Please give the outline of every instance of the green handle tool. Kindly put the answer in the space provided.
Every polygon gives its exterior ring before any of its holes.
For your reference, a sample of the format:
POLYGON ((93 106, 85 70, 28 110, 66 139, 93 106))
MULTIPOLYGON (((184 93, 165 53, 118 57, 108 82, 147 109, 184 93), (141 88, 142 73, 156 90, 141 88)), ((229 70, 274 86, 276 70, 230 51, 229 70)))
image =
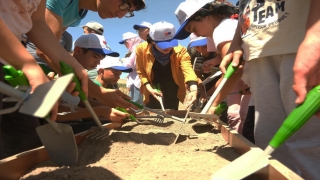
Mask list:
POLYGON ((118 110, 122 112, 127 113, 130 115, 129 118, 130 119, 134 121, 136 121, 136 118, 125 109, 120 107, 116 107, 116 110, 118 110))
MULTIPOLYGON (((81 88, 81 84, 77 76, 75 75, 73 78, 73 82, 75 82, 76 83, 75 90, 79 92, 79 95, 80 99, 85 105, 93 118, 93 119, 97 125, 101 130, 105 130, 104 129, 98 117, 92 107, 88 101, 86 96, 84 92, 83 92, 81 88)), ((72 73, 74 74, 74 70, 69 65, 62 61, 59 62, 60 66, 60 70, 63 75, 67 74, 72 73)))
MULTIPOLYGON (((227 81, 238 68, 239 67, 234 67, 233 68, 232 63, 230 63, 225 74, 224 75, 223 79, 222 80, 216 89, 213 94, 210 98, 206 105, 201 112, 201 114, 203 114, 207 113, 207 112, 211 106, 213 102, 216 98, 227 81)), ((241 64, 243 60, 243 59, 241 56, 239 64, 241 64)))
POLYGON ((4 77, 7 82, 13 87, 15 87, 19 85, 28 86, 29 86, 29 83, 26 77, 22 71, 21 70, 17 70, 13 67, 9 65, 5 65, 4 67, 3 65, 4 74, 5 72, 5 77, 4 77))
MULTIPOLYGON (((87 98, 84 92, 83 92, 81 88, 81 84, 79 80, 76 75, 73 78, 73 82, 75 82, 76 83, 75 90, 79 92, 79 96, 81 100, 82 101, 86 101, 87 99, 87 98)), ((65 62, 61 61, 59 62, 60 66, 60 70, 63 75, 71 73, 74 73, 73 69, 67 64, 65 62)))
POLYGON ((218 115, 222 114, 222 113, 227 107, 227 103, 226 102, 222 102, 216 107, 215 112, 214 114, 218 115))
POLYGON ((289 137, 303 126, 320 108, 320 85, 319 85, 315 87, 310 91, 309 91, 303 104, 297 106, 289 115, 285 120, 270 142, 269 145, 274 149, 278 148, 278 147, 286 141, 289 137))
MULTIPOLYGON (((20 86, 18 85, 25 86, 30 86, 28 80, 25 75, 21 70, 17 70, 13 67, 9 65, 4 65, 3 68, 5 75, 5 80, 13 87, 20 86)), ((45 118, 47 121, 53 128, 56 132, 61 133, 61 132, 60 128, 59 130, 55 123, 52 122, 49 118, 50 118, 50 114, 47 114, 45 118)))

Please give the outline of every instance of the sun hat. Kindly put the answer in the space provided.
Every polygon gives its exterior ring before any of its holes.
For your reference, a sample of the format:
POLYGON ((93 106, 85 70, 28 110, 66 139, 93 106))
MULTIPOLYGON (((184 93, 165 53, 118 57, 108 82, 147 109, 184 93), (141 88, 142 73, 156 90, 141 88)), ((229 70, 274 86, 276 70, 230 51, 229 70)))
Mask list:
POLYGON ((94 21, 89 21, 89 22, 82 26, 79 26, 83 28, 84 26, 85 28, 85 26, 90 28, 96 31, 101 34, 103 34, 104 30, 103 26, 99 23, 94 21))
POLYGON ((175 33, 175 28, 173 24, 164 21, 160 21, 152 25, 150 29, 149 35, 152 40, 155 41, 155 42, 159 48, 164 49, 170 48, 173 47, 178 46, 178 42, 175 38, 174 40, 173 37, 175 33))
POLYGON ((205 37, 199 37, 197 36, 193 33, 191 33, 190 38, 190 43, 189 47, 199 46, 203 46, 207 45, 207 38, 205 37))
POLYGON ((112 51, 111 50, 107 48, 107 44, 105 39, 104 36, 99 35, 95 34, 85 34, 81 36, 74 42, 74 47, 79 46, 77 47, 86 48, 100 54, 103 54, 109 56, 115 57, 119 57, 119 53, 112 51))
POLYGON ((124 66, 123 65, 118 57, 107 57, 105 58, 99 62, 101 63, 95 68, 98 69, 103 69, 110 68, 124 72, 130 73, 131 71, 132 73, 132 68, 128 68, 124 66))
POLYGON ((145 22, 143 22, 139 25, 136 24, 132 27, 136 30, 138 30, 140 28, 149 28, 153 25, 151 23, 147 22, 143 21, 145 22))
POLYGON ((123 34, 122 37, 122 41, 119 42, 119 44, 124 44, 124 42, 128 39, 135 38, 133 37, 137 37, 140 35, 131 32, 127 32, 123 34))

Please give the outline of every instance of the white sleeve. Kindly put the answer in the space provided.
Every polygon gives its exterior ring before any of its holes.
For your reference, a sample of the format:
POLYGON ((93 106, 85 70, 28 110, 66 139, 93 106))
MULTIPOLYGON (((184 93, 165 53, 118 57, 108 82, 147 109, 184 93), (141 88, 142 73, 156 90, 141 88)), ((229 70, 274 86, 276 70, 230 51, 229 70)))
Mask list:
POLYGON ((225 19, 220 23, 218 27, 217 26, 213 33, 213 38, 215 46, 216 49, 220 43, 227 41, 232 41, 236 30, 238 21, 233 19, 225 19))

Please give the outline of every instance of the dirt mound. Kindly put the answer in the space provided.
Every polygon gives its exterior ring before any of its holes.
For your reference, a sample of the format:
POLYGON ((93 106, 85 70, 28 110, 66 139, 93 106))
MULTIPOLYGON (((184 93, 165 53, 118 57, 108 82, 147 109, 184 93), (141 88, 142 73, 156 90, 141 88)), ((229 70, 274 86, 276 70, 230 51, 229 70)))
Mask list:
POLYGON ((194 121, 189 121, 184 127, 176 144, 173 144, 177 133, 181 126, 181 122, 176 122, 165 119, 165 123, 158 123, 150 120, 151 125, 139 125, 133 122, 127 123, 119 130, 114 130, 108 138, 102 141, 87 139, 78 147, 79 153, 78 163, 74 166, 68 167, 57 167, 53 162, 49 161, 43 163, 34 168, 30 173, 20 178, 22 179, 74 179, 78 180, 82 179, 87 180, 116 179, 190 179, 209 179, 211 174, 239 156, 223 139, 218 131, 211 128, 211 126, 193 127, 194 121))

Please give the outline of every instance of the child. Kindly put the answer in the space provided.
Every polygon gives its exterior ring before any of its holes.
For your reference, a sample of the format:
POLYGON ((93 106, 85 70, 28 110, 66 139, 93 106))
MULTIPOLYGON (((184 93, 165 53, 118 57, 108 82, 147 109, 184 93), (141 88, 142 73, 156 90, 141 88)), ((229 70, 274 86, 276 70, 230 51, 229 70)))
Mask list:
MULTIPOLYGON (((94 34, 84 34, 77 39, 74 43, 74 51, 73 55, 80 64, 85 68, 89 70, 93 69, 99 65, 101 60, 107 56, 111 57, 118 58, 119 54, 116 52, 110 51, 106 46, 106 41, 104 37, 100 35, 94 34)), ((93 108, 97 114, 97 115, 109 120, 114 121, 120 121, 130 115, 129 114, 121 112, 115 109, 110 108, 106 106, 104 106, 100 103, 93 100, 89 101, 97 105, 93 108)), ((76 112, 67 114, 66 115, 58 116, 58 120, 64 120, 62 121, 68 120, 92 117, 87 109, 76 109, 76 112)), ((78 105, 77 103, 72 105, 78 105)))
POLYGON ((98 76, 95 78, 93 82, 98 85, 104 87, 114 89, 118 89, 117 84, 118 80, 119 80, 122 73, 123 72, 128 73, 132 72, 132 68, 128 68, 122 65, 122 64, 119 58, 107 57, 104 59, 103 59, 97 67, 96 69, 98 72, 98 76))
MULTIPOLYGON (((63 60, 71 66, 75 71, 82 83, 82 89, 87 93, 87 75, 82 66, 63 49, 48 27, 44 19, 45 1, 30 0, 10 1, 0 0, 0 37, 2 41, 0 46, 1 50, 0 54, 1 70, 3 65, 9 64, 19 70, 22 70, 26 76, 33 90, 39 85, 49 80, 34 59, 21 44, 22 37, 25 33, 29 39, 30 39, 50 57, 55 65, 59 67, 59 61, 63 60)), ((1 143, 2 147, 0 153, 0 159, 26 150, 28 150, 42 145, 35 130, 39 123, 38 119, 15 112, 9 114, 3 115, 1 121, 1 143)), ((57 105, 51 113, 51 119, 55 121, 57 114, 57 105)), ((8 108, 15 105, 11 103, 5 103, 3 108, 8 108)), ((1 80, 3 77, 3 73, 0 74, 1 80)))
MULTIPOLYGON (((296 54, 297 50, 305 35, 305 29, 302 25, 307 21, 309 8, 313 9, 312 3, 317 3, 314 1, 301 1, 269 1, 266 3, 259 3, 255 1, 241 1, 239 6, 241 10, 240 22, 237 36, 233 37, 238 40, 230 49, 230 56, 226 57, 224 64, 231 61, 232 55, 235 63, 239 55, 243 54, 239 47, 242 45, 244 54, 248 56, 250 67, 250 76, 251 84, 254 89, 254 100, 256 110, 255 139, 256 144, 261 148, 265 148, 270 140, 282 123, 283 121, 296 106, 295 102, 296 96, 292 88, 292 84, 294 75, 292 70, 295 62, 296 54), (275 12, 272 16, 263 13, 267 9, 271 12, 275 12), (258 19, 255 18, 255 13, 259 14, 258 19), (272 7, 278 7, 276 12, 272 7), (260 21, 262 17, 265 21, 260 21), (259 39, 259 43, 255 42, 259 39)), ((320 163, 320 156, 318 152, 320 151, 320 123, 319 119, 313 117, 278 149, 274 152, 273 156, 306 179, 318 179, 320 175, 318 164, 320 163)))

